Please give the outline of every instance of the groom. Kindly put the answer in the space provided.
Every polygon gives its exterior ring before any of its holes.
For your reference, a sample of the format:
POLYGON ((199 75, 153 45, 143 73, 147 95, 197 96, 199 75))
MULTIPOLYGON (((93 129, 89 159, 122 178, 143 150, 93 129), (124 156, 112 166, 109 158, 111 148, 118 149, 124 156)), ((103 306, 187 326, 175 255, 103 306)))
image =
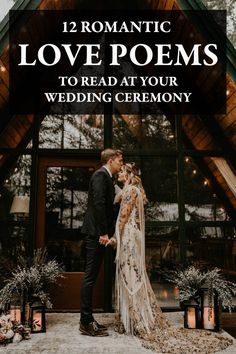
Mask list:
POLYGON ((123 164, 123 159, 122 152, 119 150, 107 149, 101 152, 101 161, 103 165, 101 168, 94 172, 90 181, 88 195, 88 204, 82 229, 82 233, 85 233, 86 257, 86 265, 85 274, 81 290, 81 308, 80 331, 84 334, 92 336, 104 336, 108 335, 105 326, 99 324, 94 318, 92 312, 92 299, 93 289, 103 258, 105 250, 105 246, 109 239, 114 234, 115 226, 115 215, 113 202, 115 194, 113 181, 112 179, 113 175, 119 172, 123 164))

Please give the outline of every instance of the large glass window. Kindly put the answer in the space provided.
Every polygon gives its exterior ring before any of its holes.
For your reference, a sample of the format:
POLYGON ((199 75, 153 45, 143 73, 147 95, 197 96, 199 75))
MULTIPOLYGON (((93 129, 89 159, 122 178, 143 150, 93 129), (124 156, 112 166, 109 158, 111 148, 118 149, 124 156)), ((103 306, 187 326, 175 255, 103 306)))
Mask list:
POLYGON ((227 220, 228 216, 222 203, 219 199, 216 194, 212 189, 211 182, 204 174, 204 170, 207 166, 202 158, 195 158, 185 157, 184 168, 184 176, 183 185, 184 189, 185 211, 185 219, 188 221, 208 221, 227 220))
POLYGON ((67 115, 63 116, 59 115, 51 115, 45 117, 41 124, 39 135, 39 148, 56 149, 103 149, 103 135, 104 131, 103 122, 103 116, 99 115, 95 116, 85 115, 67 115))
POLYGON ((175 126, 174 119, 172 118, 167 119, 164 115, 150 116, 131 116, 127 115, 121 116, 115 115, 117 116, 113 116, 113 145, 115 148, 128 149, 126 150, 138 149, 151 150, 174 149, 176 145, 175 126))
MULTIPOLYGON (((148 200, 145 209, 146 232, 145 236, 146 248, 146 261, 147 271, 161 306, 179 306, 175 298, 177 290, 167 283, 162 273, 163 269, 173 269, 182 261, 192 262, 219 267, 230 272, 235 269, 236 259, 236 232, 221 200, 219 190, 214 189, 210 178, 212 173, 206 163, 210 159, 209 150, 214 153, 214 146, 219 150, 216 141, 208 145, 209 135, 203 132, 195 120, 184 120, 183 143, 178 136, 174 119, 158 114, 154 116, 122 116, 117 114, 112 117, 107 116, 104 125, 104 116, 100 115, 69 115, 63 116, 57 115, 44 117, 40 127, 38 148, 31 141, 28 145, 32 154, 47 153, 47 149, 57 157, 58 149, 70 151, 71 159, 77 159, 77 150, 82 154, 86 149, 85 157, 104 149, 104 139, 107 145, 124 150, 125 162, 134 161, 140 169, 141 176, 148 200), (178 174, 178 159, 182 156, 179 152, 180 147, 184 155, 183 180, 178 174), (182 256, 186 248, 186 259, 180 259, 180 249, 182 256), (184 203, 184 211, 178 206, 184 203), (198 151, 207 148, 208 152, 198 151)), ((50 257, 55 258, 63 264, 67 272, 79 272, 84 270, 84 255, 82 235, 80 231, 86 207, 88 184, 94 168, 64 167, 47 167, 45 217, 45 241, 50 257)), ((11 212, 14 197, 25 197, 29 200, 31 184, 31 156, 18 154, 13 150, 14 154, 0 152, 0 170, 7 172, 0 193, 0 258, 1 266, 12 261, 18 251, 34 238, 29 233, 29 214, 11 212)), ((37 136, 36 130, 33 136, 37 136)))

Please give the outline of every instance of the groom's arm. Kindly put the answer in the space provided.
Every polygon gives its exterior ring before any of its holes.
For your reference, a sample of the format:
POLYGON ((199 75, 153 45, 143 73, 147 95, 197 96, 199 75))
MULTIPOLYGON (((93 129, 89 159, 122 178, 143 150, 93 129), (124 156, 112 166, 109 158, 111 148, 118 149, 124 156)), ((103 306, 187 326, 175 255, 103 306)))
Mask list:
POLYGON ((108 234, 108 225, 106 211, 107 178, 105 174, 106 173, 100 172, 96 174, 95 173, 92 183, 93 198, 94 216, 99 232, 99 236, 104 236, 108 234))

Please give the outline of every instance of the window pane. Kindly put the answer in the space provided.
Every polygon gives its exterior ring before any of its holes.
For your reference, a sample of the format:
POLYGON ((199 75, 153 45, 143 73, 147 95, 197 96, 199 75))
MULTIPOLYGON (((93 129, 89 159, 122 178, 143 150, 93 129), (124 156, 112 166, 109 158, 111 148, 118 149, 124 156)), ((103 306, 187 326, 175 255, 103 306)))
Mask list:
POLYGON ((15 161, 15 156, 7 155, 2 155, 1 161, 2 163, 1 168, 4 169, 8 168, 8 172, 3 182, 0 186, 0 284, 2 284, 1 280, 7 278, 11 273, 13 265, 15 266, 19 254, 25 253, 29 240, 29 213, 30 191, 30 183, 31 157, 26 155, 22 155, 15 161))
POLYGON ((187 227, 187 235, 188 239, 187 250, 187 257, 189 262, 196 262, 206 266, 207 267, 218 267, 225 270, 230 270, 235 271, 236 261, 236 231, 234 227, 228 223, 222 224, 221 226, 201 227, 196 227, 189 225, 187 227))
POLYGON ((76 168, 50 167, 47 171, 46 215, 46 243, 50 257, 56 257, 59 262, 63 263, 65 267, 65 271, 84 271, 83 237, 80 232, 87 204, 87 194, 89 181, 93 172, 93 168, 76 168))
POLYGON ((54 116, 46 116, 42 122, 40 130, 39 139, 39 148, 74 149, 103 149, 103 116, 83 116, 75 115, 71 116, 69 115, 61 116, 58 115, 54 116))
POLYGON ((220 220, 222 221, 228 219, 227 214, 222 203, 212 189, 210 181, 205 177, 204 173, 206 166, 204 163, 203 159, 195 158, 185 157, 184 174, 184 178, 183 185, 184 189, 185 209, 185 219, 189 221, 213 221, 220 220))
POLYGON ((161 227, 150 225, 147 221, 146 226, 146 255, 145 253, 147 272, 150 280, 154 291, 159 302, 160 306, 167 307, 179 306, 178 300, 176 300, 177 290, 173 285, 168 283, 165 278, 163 274, 163 269, 174 269, 178 263, 179 259, 178 227, 176 226, 161 227))
MULTIPOLYGON (((25 155, 21 155, 17 160, 16 162, 12 162, 11 172, 10 172, 8 177, 5 181, 5 187, 10 191, 11 191, 14 196, 19 195, 28 195, 29 197, 30 191, 30 186, 31 182, 30 178, 31 164, 31 156, 25 155)), ((10 158, 11 158, 9 154, 8 157, 8 162, 10 158)), ((7 161, 4 162, 7 163, 7 161)))
POLYGON ((118 116, 113 116, 113 145, 115 148, 128 149, 143 149, 147 150, 158 149, 174 149, 176 144, 175 139, 175 127, 173 119, 167 119, 164 115, 154 116, 144 116, 146 117, 138 116, 118 116))
POLYGON ((148 202, 145 208, 146 218, 149 221, 174 221, 178 219, 177 189, 176 170, 176 159, 167 157, 143 157, 130 157, 126 158, 126 162, 132 161, 135 162, 140 169, 144 188, 147 194, 148 202))

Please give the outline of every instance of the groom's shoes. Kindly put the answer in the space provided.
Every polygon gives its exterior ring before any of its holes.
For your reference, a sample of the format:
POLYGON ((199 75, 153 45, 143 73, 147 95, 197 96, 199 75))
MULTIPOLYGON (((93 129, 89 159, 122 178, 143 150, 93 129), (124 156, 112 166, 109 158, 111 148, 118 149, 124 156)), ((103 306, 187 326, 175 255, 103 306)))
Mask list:
POLYGON ((98 328, 98 329, 103 331, 107 330, 107 327, 105 325, 99 324, 95 319, 94 323, 95 322, 98 328))
MULTIPOLYGON (((91 336, 95 336, 104 337, 110 335, 103 329, 98 327, 98 325, 98 323, 95 321, 88 324, 84 324, 80 323, 80 325, 79 329, 83 334, 91 336)), ((103 326, 102 327, 104 326, 100 325, 99 326, 103 326)))

